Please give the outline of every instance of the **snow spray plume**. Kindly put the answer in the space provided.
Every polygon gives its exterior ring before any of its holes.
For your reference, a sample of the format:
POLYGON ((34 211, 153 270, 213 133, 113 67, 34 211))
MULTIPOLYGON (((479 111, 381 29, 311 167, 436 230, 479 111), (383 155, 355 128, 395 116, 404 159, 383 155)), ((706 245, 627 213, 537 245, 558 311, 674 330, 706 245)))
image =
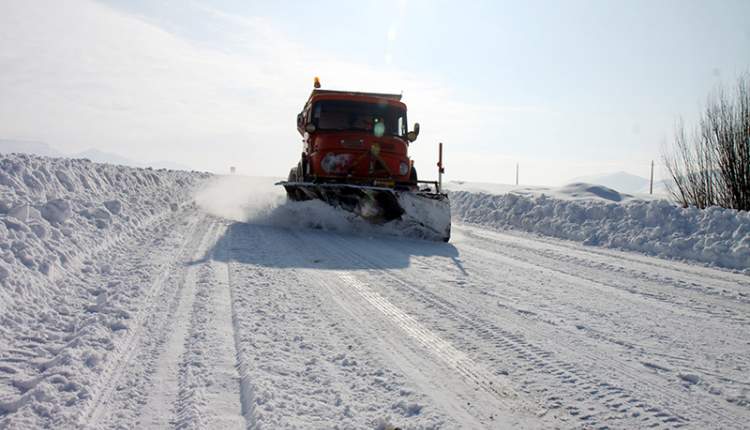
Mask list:
POLYGON ((275 208, 282 204, 285 200, 284 192, 273 185, 276 179, 270 178, 249 177, 243 176, 217 176, 196 193, 195 200, 199 207, 209 214, 235 221, 251 222, 257 219, 264 219, 275 208))
POLYGON ((424 231, 413 223, 397 220, 384 225, 371 224, 352 213, 331 206, 318 200, 296 202, 286 200, 284 188, 273 185, 277 179, 239 176, 219 176, 210 182, 196 194, 195 199, 199 207, 209 214, 235 221, 286 228, 307 228, 378 237, 383 235, 419 238, 431 238, 431 233, 424 231))
POLYGON ((320 201, 291 202, 286 200, 284 188, 272 185, 277 179, 239 176, 218 176, 196 193, 195 200, 199 207, 209 214, 236 221, 290 228, 310 228, 346 232, 364 232, 372 228, 353 214, 334 208, 320 201))

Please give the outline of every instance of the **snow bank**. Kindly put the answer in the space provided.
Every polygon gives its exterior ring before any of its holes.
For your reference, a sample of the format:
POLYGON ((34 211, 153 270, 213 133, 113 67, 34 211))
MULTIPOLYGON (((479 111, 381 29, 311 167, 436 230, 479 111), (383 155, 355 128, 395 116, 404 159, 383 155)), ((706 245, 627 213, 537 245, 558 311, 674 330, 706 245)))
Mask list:
MULTIPOLYGON (((450 193, 454 219, 469 223, 504 229, 511 228, 581 242, 587 245, 593 245, 637 251, 665 258, 692 260, 722 267, 743 270, 750 274, 750 213, 713 207, 705 210, 678 207, 665 200, 642 201, 619 198, 612 189, 597 189, 590 192, 598 195, 598 199, 569 200, 539 195, 525 196, 511 193, 502 195, 458 191, 450 193)), ((578 183, 577 190, 582 188, 578 183)))
POLYGON ((206 178, 207 174, 194 172, 140 169, 94 163, 80 159, 51 158, 22 154, 0 155, 0 283, 6 292, 15 290, 16 294, 4 294, 7 303, 20 296, 32 297, 43 293, 45 283, 39 280, 53 280, 70 269, 79 267, 78 263, 113 241, 136 230, 142 225, 174 210, 190 199, 194 186, 206 178))
POLYGON ((561 187, 512 185, 504 184, 457 181, 451 181, 444 184, 444 188, 450 191, 465 191, 475 193, 483 193, 495 195, 515 194, 520 196, 535 197, 543 195, 563 200, 594 200, 624 202, 634 200, 661 200, 669 197, 663 193, 650 194, 646 193, 632 194, 623 193, 618 189, 614 189, 601 184, 582 182, 574 182, 561 187))

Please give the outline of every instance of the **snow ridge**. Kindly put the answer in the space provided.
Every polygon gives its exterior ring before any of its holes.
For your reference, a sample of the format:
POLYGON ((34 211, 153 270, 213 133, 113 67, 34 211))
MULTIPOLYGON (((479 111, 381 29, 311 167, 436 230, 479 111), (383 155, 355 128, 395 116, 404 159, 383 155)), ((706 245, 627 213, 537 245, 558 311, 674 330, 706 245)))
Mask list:
POLYGON ((545 195, 527 196, 512 194, 495 195, 458 191, 450 193, 453 218, 463 222, 501 229, 514 229, 581 242, 585 244, 636 251, 665 258, 691 260, 750 273, 750 213, 714 207, 703 210, 678 207, 665 200, 644 201, 632 200, 625 203, 617 203, 598 200, 566 200, 551 198, 545 195))
POLYGON ((26 293, 45 295, 45 285, 71 270, 76 269, 90 257, 125 236, 130 236, 143 225, 176 210, 190 198, 194 186, 206 179, 209 174, 193 172, 141 169, 94 163, 80 159, 51 158, 22 154, 0 155, 0 280, 4 288, 22 287, 26 293))

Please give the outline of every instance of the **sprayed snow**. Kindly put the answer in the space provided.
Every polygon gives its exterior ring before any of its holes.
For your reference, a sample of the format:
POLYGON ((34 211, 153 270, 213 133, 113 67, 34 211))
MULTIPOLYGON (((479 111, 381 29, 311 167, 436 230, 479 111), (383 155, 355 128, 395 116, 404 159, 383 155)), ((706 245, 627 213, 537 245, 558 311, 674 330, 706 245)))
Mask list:
POLYGON ((559 192, 577 199, 563 199, 542 194, 521 195, 514 192, 502 195, 494 195, 461 191, 451 193, 454 215, 459 221, 500 229, 516 229, 581 242, 585 244, 636 251, 667 258, 691 260, 727 268, 750 271, 750 213, 714 207, 703 210, 679 207, 665 200, 648 201, 625 198, 622 194, 604 187, 585 184, 574 184, 562 188, 559 192))
POLYGON ((315 229, 368 236, 388 235, 435 240, 440 240, 450 232, 450 213, 445 202, 440 202, 415 196, 410 193, 398 193, 399 202, 406 211, 401 220, 396 220, 383 224, 373 224, 350 212, 337 208, 318 200, 300 201, 288 201, 283 187, 274 185, 279 179, 232 175, 217 177, 207 183, 196 195, 196 203, 204 210, 212 215, 243 222, 295 229, 315 229))
POLYGON ((196 195, 195 200, 199 207, 210 214, 224 218, 242 222, 288 228, 304 228, 365 234, 372 233, 372 227, 355 215, 336 208, 317 200, 298 202, 288 201, 283 187, 275 186, 273 178, 264 178, 240 176, 219 176, 208 182, 196 195))

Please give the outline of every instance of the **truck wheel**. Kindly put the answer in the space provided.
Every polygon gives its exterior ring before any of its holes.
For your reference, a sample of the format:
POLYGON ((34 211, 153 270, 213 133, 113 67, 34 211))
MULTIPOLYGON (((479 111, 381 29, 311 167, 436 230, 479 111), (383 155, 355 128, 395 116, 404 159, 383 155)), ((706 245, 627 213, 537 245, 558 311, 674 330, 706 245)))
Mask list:
POLYGON ((410 175, 410 182, 413 182, 416 186, 418 179, 416 168, 412 167, 410 175))
POLYGON ((299 164, 298 165, 298 181, 304 182, 308 182, 309 180, 308 173, 308 163, 307 159, 303 157, 299 164))

